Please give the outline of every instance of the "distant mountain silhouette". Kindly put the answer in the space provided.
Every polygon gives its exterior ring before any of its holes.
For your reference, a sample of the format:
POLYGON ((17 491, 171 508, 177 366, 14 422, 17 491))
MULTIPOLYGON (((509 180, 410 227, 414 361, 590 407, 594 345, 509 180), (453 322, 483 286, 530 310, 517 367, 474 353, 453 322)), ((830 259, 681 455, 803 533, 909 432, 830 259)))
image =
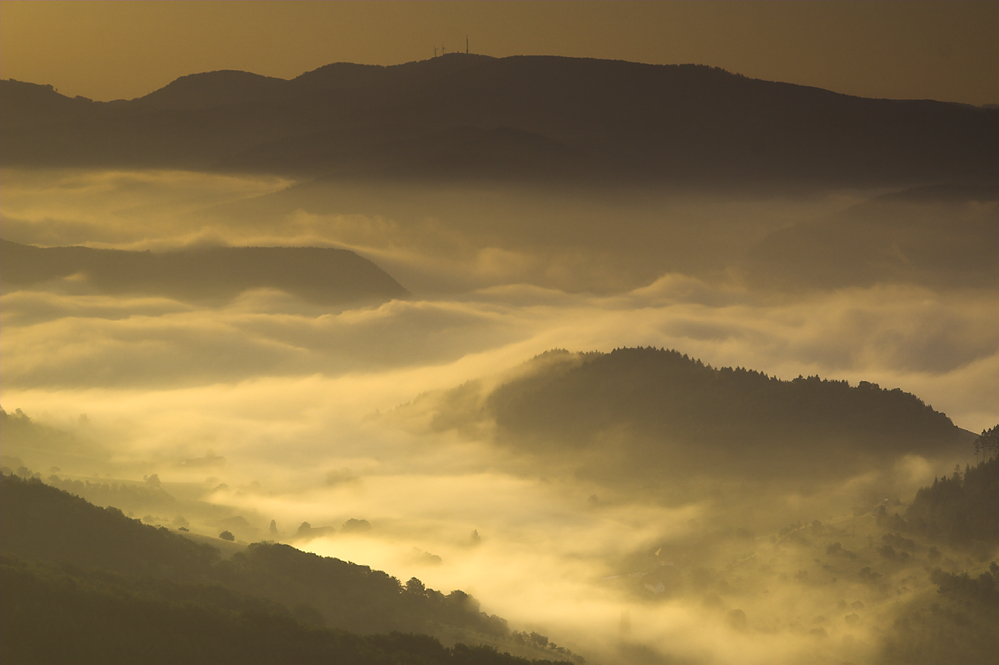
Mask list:
POLYGON ((872 285, 879 282, 914 282, 936 287, 972 287, 999 286, 999 266, 995 255, 999 242, 999 185, 947 185, 916 188, 875 198, 822 220, 797 224, 770 234, 749 251, 746 266, 748 279, 753 286, 768 286, 788 290, 872 285))
POLYGON ((73 277, 76 283, 102 293, 137 293, 161 295, 188 300, 229 300, 247 289, 258 288, 278 289, 315 303, 340 306, 377 303, 408 296, 408 292, 391 277, 371 262, 348 250, 311 247, 213 247, 170 251, 161 253, 70 247, 39 248, 0 239, 0 280, 6 289, 30 286, 73 277))
POLYGON ((974 437, 911 394, 865 382, 853 388, 844 381, 827 381, 817 376, 786 381, 744 368, 714 368, 674 351, 649 348, 622 348, 609 353, 574 354, 562 351, 547 352, 527 364, 519 376, 492 390, 482 403, 474 400, 472 383, 447 393, 432 427, 439 429, 461 428, 473 419, 494 419, 498 443, 521 450, 579 461, 585 472, 609 481, 689 477, 697 474, 721 478, 735 476, 759 479, 838 477, 888 464, 905 454, 944 455, 969 450, 974 437))
POLYGON ((61 96, 50 87, 8 80, 0 82, 0 145, 7 165, 175 167, 193 169, 228 169, 360 177, 535 179, 539 177, 659 182, 674 180, 794 181, 863 185, 995 179, 999 173, 999 110, 939 102, 862 99, 809 87, 750 79, 715 68, 692 65, 649 65, 617 61, 540 56, 497 58, 451 53, 439 58, 387 67, 336 63, 287 81, 233 71, 188 75, 141 99, 103 103, 61 96))
POLYGON ((287 80, 238 71, 227 70, 184 76, 174 81, 166 86, 135 101, 140 105, 150 110, 187 110, 206 109, 248 103, 275 97, 287 92, 291 85, 287 80))

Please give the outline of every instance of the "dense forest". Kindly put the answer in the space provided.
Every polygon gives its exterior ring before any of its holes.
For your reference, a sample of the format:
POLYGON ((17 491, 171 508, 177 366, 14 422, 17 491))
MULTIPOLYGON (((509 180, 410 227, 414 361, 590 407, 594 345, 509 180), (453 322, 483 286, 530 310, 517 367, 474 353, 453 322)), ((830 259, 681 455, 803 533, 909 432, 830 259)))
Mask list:
POLYGON ((536 369, 495 389, 486 402, 486 411, 495 417, 500 441, 509 445, 578 453, 601 449, 610 440, 617 462, 630 472, 685 473, 708 464, 712 473, 749 472, 769 476, 793 473, 805 467, 837 474, 909 453, 929 454, 965 448, 971 435, 911 394, 862 381, 859 385, 811 376, 788 381, 743 368, 714 368, 677 351, 651 348, 621 348, 610 352, 578 355, 553 351, 533 361, 536 369))
POLYGON ((999 623, 999 593, 996 586, 999 575, 999 565, 993 562, 991 569, 974 578, 965 573, 955 574, 935 570, 931 575, 933 583, 938 586, 933 599, 904 608, 886 632, 877 662, 887 665, 938 665, 942 663, 960 663, 964 665, 994 665, 999 648, 999 632, 995 628, 999 623))
POLYGON ((35 479, 28 480, 6 475, 0 479, 0 546, 2 553, 32 560, 64 562, 84 568, 135 576, 151 575, 175 582, 218 585, 237 593, 257 595, 292 608, 321 625, 365 633, 396 631, 438 633, 451 628, 505 639, 511 634, 504 620, 481 612, 475 599, 459 590, 446 594, 427 588, 415 577, 404 585, 394 577, 368 567, 307 553, 282 544, 257 543, 225 560, 216 548, 192 541, 166 529, 144 525, 113 508, 101 509, 35 479))
MULTIPOLYGON (((956 544, 965 544, 973 540, 982 540, 992 543, 999 543, 999 459, 994 454, 986 461, 982 461, 974 466, 967 466, 963 472, 958 469, 949 477, 936 478, 932 486, 920 489, 905 514, 908 530, 940 538, 956 544)), ((999 430, 998 426, 984 432, 976 443, 980 447, 984 439, 988 443, 999 430)))
MULTIPOLYGON (((884 663, 894 665, 932 664, 947 662, 987 665, 994 663, 999 645, 999 564, 993 559, 982 572, 970 573, 958 566, 972 564, 972 556, 985 561, 995 555, 995 546, 999 541, 999 458, 994 457, 997 426, 983 432, 976 442, 976 450, 993 450, 993 455, 948 477, 936 478, 931 486, 921 488, 903 517, 897 514, 879 519, 881 528, 902 532, 935 545, 928 547, 926 565, 936 591, 935 598, 911 603, 899 613, 885 637, 881 656, 884 663), (940 555, 949 548, 960 553, 965 562, 961 564, 940 555)), ((914 543, 898 534, 887 533, 884 546, 914 543)))
POLYGON ((0 584, 3 590, 2 639, 0 654, 4 663, 161 663, 318 663, 347 662, 359 665, 417 664, 422 665, 551 665, 551 661, 528 660, 503 654, 487 646, 471 647, 461 644, 448 648, 431 636, 410 634, 361 635, 318 627, 282 606, 256 597, 237 594, 216 585, 201 585, 150 578, 135 579, 104 572, 86 571, 67 565, 35 563, 4 555, 0 564, 0 584))

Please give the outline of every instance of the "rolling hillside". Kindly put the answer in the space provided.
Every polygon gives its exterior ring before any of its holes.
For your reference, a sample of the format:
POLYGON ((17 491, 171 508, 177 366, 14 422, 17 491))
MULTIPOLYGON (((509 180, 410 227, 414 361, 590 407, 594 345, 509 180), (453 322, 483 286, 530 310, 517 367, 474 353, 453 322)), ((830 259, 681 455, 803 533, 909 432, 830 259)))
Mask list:
POLYGON ((688 478, 693 475, 763 479, 799 478, 830 479, 882 467, 907 454, 947 457, 970 450, 974 435, 955 426, 950 419, 909 393, 862 381, 856 386, 815 376, 787 381, 745 368, 715 368, 675 351, 650 348, 621 348, 608 353, 577 354, 553 350, 527 363, 511 378, 483 394, 474 382, 431 399, 438 399, 431 422, 433 430, 461 429, 494 422, 495 441, 514 450, 578 464, 589 476, 634 487, 653 479, 688 478))
POLYGON ((363 633, 396 631, 438 633, 443 630, 469 631, 502 639, 510 634, 505 621, 480 611, 476 600, 458 589, 446 595, 417 583, 405 586, 387 574, 364 566, 303 552, 287 545, 258 542, 224 560, 217 548, 126 517, 116 508, 101 509, 79 498, 37 481, 4 475, 0 481, 0 552, 28 560, 63 564, 132 577, 125 586, 141 587, 155 582, 140 582, 137 576, 181 584, 205 584, 219 586, 237 594, 259 596, 309 618, 312 623, 363 633))

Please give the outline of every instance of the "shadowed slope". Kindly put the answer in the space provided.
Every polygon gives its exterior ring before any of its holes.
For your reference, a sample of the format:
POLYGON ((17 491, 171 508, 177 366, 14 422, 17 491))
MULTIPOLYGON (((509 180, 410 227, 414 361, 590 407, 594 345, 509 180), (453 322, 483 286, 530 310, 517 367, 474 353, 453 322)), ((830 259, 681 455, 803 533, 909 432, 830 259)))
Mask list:
POLYGON ((139 293, 161 295, 190 300, 228 300, 249 289, 258 288, 278 289, 315 303, 341 306, 379 303, 408 296, 408 292, 391 277, 371 262, 348 250, 308 247, 257 247, 189 249, 159 253, 68 247, 39 248, 0 240, 0 277, 6 290, 70 278, 103 293, 139 293))
POLYGON ((913 395, 866 382, 852 387, 845 381, 828 381, 815 376, 786 381, 744 368, 713 368, 676 351, 626 347, 609 353, 571 354, 562 350, 545 353, 524 366, 518 377, 503 383, 483 397, 474 382, 441 395, 429 426, 438 430, 472 428, 484 421, 495 421, 497 441, 502 445, 574 465, 588 476, 636 487, 655 478, 688 478, 697 475, 762 480, 794 479, 834 479, 889 466, 902 456, 912 454, 946 457, 965 450, 975 438, 913 395))
POLYGON ((823 220, 797 224, 770 234, 750 250, 747 263, 749 281, 754 286, 774 287, 790 291, 808 288, 837 288, 885 283, 912 282, 934 287, 990 287, 999 285, 999 267, 995 260, 995 248, 999 246, 999 186, 949 186, 918 188, 875 198, 823 220))
POLYGON ((573 367, 561 369, 556 366, 498 388, 489 399, 502 439, 539 438, 573 449, 597 445, 605 434, 619 446, 615 454, 627 457, 635 468, 653 468, 659 473, 684 472, 703 464, 719 470, 779 475, 799 472, 811 474, 861 467, 870 460, 884 460, 907 453, 924 453, 967 442, 968 435, 913 395, 864 382, 853 388, 844 381, 825 381, 816 376, 785 381, 752 370, 711 367, 673 351, 637 348, 590 355, 573 367))
POLYGON ((4 662, 78 663, 82 662, 121 663, 274 663, 278 662, 311 663, 347 662, 362 665, 467 665, 486 663, 501 665, 554 665, 549 661, 520 659, 487 646, 470 647, 460 643, 448 649, 432 636, 411 634, 363 635, 320 628, 311 621, 316 610, 302 606, 293 611, 258 597, 236 594, 218 586, 176 583, 149 578, 137 579, 65 566, 31 563, 4 555, 1 567, 4 609, 1 615, 4 638, 0 651, 4 662))
POLYGON ((306 604, 320 615, 319 622, 334 627, 360 632, 402 631, 433 633, 446 626, 504 638, 509 633, 505 620, 480 612, 477 600, 458 590, 446 595, 419 585, 411 589, 382 571, 336 559, 322 557, 279 544, 257 543, 223 561, 217 548, 193 542, 164 528, 155 528, 126 517, 116 508, 103 509, 38 481, 4 475, 0 480, 0 546, 3 554, 31 560, 58 562, 121 574, 142 574, 184 583, 207 583, 220 585, 235 592, 262 596, 291 608, 306 604))

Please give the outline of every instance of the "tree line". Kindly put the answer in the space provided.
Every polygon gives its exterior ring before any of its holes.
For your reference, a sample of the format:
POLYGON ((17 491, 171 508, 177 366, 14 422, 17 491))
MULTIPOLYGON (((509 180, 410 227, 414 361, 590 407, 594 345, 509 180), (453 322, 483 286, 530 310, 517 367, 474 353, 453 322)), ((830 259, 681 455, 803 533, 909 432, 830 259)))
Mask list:
POLYGON ((938 451, 943 446, 965 445, 965 434, 947 418, 910 393, 862 381, 858 385, 812 376, 785 380, 743 367, 716 368, 674 350, 650 348, 621 348, 606 354, 565 355, 564 362, 557 362, 559 353, 534 360, 536 370, 496 388, 487 400, 486 408, 495 418, 501 443, 561 454, 582 451, 598 453, 605 439, 613 437, 616 463, 626 463, 630 472, 682 470, 687 473, 692 466, 710 464, 713 473, 728 471, 779 475, 819 468, 828 473, 854 469, 872 460, 890 460, 899 454, 938 451))
POLYGON ((405 586, 396 578, 369 567, 300 551, 286 544, 256 543, 224 560, 218 549, 207 544, 197 543, 161 527, 154 527, 126 517, 118 508, 100 508, 37 480, 5 475, 0 478, 0 552, 29 560, 66 562, 83 569, 103 570, 137 579, 149 576, 182 583, 218 585, 235 593, 258 596, 294 609, 317 624, 362 633, 395 631, 440 634, 447 627, 507 640, 511 635, 505 619, 482 612, 476 600, 458 589, 447 594, 425 587, 417 580, 405 586))
POLYGON ((3 611, 0 615, 0 658, 6 663, 63 663, 98 662, 110 665, 140 663, 152 664, 199 663, 248 665, 291 661, 305 665, 349 662, 358 665, 557 665, 553 661, 518 658, 486 646, 444 646, 432 636, 398 633, 363 635, 309 625, 279 604, 232 592, 219 586, 146 579, 140 582, 114 573, 82 570, 66 564, 38 563, 4 555, 0 559, 0 585, 3 589, 3 611))

